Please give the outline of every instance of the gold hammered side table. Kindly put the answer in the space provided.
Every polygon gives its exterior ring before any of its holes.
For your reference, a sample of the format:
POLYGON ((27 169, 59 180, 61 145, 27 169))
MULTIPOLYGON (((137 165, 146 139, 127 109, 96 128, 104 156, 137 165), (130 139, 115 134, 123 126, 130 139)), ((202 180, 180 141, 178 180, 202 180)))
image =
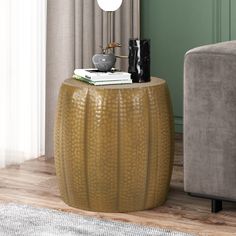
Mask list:
POLYGON ((61 87, 58 101, 55 128, 55 155, 56 173, 58 178, 60 191, 63 200, 70 206, 86 210, 102 212, 129 212, 153 208, 162 205, 167 197, 172 172, 174 147, 173 142, 173 125, 171 103, 167 86, 164 80, 157 78, 152 78, 150 83, 124 85, 94 86, 72 79, 65 80, 61 87))

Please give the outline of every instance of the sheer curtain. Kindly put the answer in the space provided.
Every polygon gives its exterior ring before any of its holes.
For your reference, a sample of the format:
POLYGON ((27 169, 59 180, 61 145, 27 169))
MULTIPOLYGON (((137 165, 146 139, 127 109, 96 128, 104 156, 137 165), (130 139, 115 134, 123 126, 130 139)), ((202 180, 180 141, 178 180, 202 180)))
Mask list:
POLYGON ((45 93, 45 73, 46 15, 46 0, 0 0, 0 168, 10 164, 17 164, 29 159, 35 158, 44 154, 44 147, 45 93))

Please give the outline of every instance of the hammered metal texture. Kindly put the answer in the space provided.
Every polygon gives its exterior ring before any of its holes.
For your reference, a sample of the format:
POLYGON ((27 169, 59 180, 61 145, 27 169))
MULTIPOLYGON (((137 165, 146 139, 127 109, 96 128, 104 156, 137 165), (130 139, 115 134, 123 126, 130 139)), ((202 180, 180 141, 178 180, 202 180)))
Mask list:
POLYGON ((58 101, 55 128, 55 154, 56 172, 58 177, 61 196, 68 205, 85 210, 108 212, 127 212, 148 209, 162 205, 166 201, 173 165, 173 125, 171 104, 168 89, 165 81, 157 78, 152 78, 151 83, 114 86, 93 86, 71 79, 65 81, 61 87, 58 101))

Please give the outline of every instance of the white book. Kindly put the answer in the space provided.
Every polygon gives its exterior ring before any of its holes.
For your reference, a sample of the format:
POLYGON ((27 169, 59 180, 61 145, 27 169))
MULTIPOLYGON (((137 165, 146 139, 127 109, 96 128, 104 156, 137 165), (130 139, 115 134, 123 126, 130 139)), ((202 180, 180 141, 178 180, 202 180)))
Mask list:
POLYGON ((101 72, 96 69, 75 69, 74 72, 74 74, 95 82, 102 81, 112 81, 117 80, 115 81, 127 80, 131 80, 131 74, 126 72, 121 72, 117 71, 113 72, 101 72))
POLYGON ((73 75, 73 79, 74 78, 81 81, 94 85, 108 85, 123 84, 131 84, 132 82, 132 80, 131 79, 116 80, 100 81, 92 81, 83 77, 77 75, 73 75))
POLYGON ((91 82, 91 84, 98 86, 107 85, 111 85, 126 84, 132 84, 132 80, 124 80, 120 81, 116 80, 118 81, 105 81, 91 82))

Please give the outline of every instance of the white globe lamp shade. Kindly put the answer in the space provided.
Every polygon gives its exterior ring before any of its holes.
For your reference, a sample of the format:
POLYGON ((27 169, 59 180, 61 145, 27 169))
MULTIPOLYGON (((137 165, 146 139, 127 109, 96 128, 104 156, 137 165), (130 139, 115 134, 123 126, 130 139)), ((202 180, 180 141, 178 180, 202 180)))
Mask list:
POLYGON ((107 11, 115 11, 119 9, 121 5, 123 0, 97 0, 99 6, 102 10, 107 11))

